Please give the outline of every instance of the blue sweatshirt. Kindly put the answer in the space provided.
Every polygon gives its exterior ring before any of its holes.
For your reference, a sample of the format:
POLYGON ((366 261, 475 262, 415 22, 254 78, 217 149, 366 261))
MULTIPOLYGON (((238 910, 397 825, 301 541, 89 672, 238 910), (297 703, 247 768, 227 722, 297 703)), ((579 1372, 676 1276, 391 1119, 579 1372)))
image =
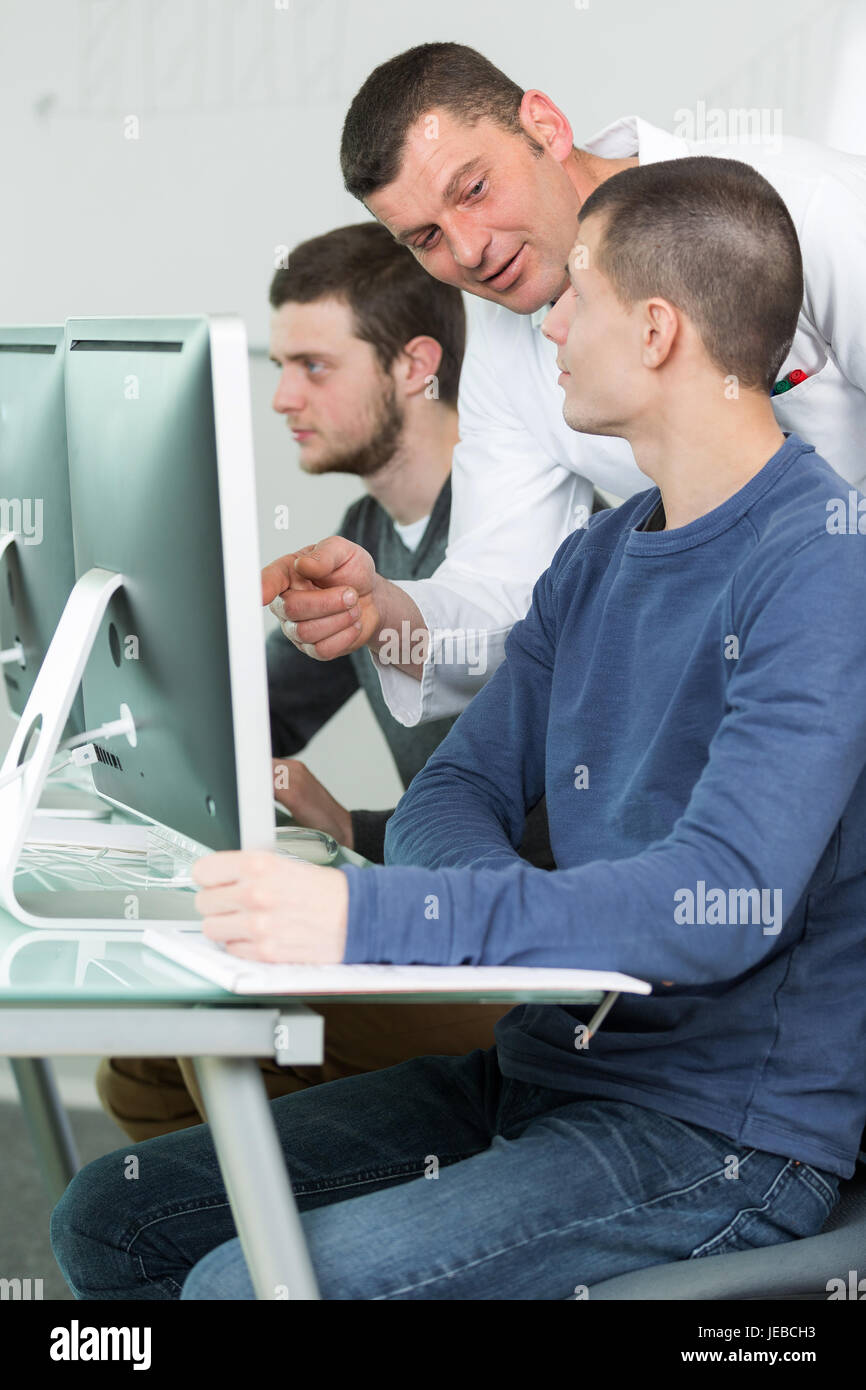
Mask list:
POLYGON ((738 1143, 799 1159, 846 1178, 854 1170, 866 1109, 866 538, 857 527, 861 497, 794 433, 756 476, 720 506, 680 529, 644 530, 661 500, 658 488, 635 496, 566 539, 535 587, 531 610, 509 635, 505 659, 413 781, 388 825, 385 868, 345 869, 351 894, 345 961, 558 966, 618 970, 652 981, 652 996, 622 996, 588 1047, 579 1045, 590 1008, 524 1005, 509 1012, 495 1030, 503 1074, 578 1094, 628 1101, 723 1133, 738 1143), (526 813, 546 790, 555 872, 532 868, 515 854, 526 813))

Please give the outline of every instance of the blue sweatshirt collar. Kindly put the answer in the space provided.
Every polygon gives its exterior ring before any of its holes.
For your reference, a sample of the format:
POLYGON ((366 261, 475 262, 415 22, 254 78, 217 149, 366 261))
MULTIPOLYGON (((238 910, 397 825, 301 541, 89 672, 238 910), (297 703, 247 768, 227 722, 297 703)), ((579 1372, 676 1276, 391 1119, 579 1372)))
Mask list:
POLYGON ((645 502, 636 513, 625 547, 627 554, 663 555, 692 548, 711 541, 736 524, 765 492, 774 485, 782 473, 801 453, 814 452, 814 446, 806 443, 795 433, 788 433, 782 446, 749 482, 719 506, 683 527, 660 531, 643 531, 639 529, 649 519, 661 500, 660 488, 654 487, 646 496, 645 502))

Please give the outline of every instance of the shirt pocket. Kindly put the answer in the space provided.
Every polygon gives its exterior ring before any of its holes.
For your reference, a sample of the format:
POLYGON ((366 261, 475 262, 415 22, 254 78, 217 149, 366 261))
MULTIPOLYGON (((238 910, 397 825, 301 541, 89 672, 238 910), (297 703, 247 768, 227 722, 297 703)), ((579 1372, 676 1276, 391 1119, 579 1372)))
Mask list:
POLYGON ((866 437, 866 394, 846 379, 830 352, 824 366, 787 392, 772 398, 772 404, 780 429, 795 433, 807 443, 839 473, 842 479, 855 486, 860 486, 866 477, 866 451, 862 442, 866 437))

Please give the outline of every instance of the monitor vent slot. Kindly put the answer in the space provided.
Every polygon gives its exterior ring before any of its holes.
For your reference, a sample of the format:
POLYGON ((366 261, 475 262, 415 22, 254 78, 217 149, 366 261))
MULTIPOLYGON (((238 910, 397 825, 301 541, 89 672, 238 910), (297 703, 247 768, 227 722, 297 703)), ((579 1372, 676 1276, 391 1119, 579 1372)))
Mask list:
POLYGON ((121 771, 123 770, 121 762, 116 755, 97 744, 93 744, 98 761, 105 765, 121 771))
POLYGON ((171 341, 120 340, 92 340, 72 339, 70 346, 70 351, 129 352, 140 352, 173 353, 183 351, 183 342, 171 341))
POLYGON ((44 354, 52 355, 56 352, 57 344, 25 343, 0 343, 0 353, 13 353, 44 354))

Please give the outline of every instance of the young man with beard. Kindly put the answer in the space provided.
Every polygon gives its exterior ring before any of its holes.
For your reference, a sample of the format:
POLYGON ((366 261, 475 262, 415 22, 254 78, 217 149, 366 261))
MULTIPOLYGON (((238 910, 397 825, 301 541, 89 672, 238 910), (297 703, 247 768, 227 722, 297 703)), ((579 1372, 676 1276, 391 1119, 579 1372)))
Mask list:
MULTIPOLYGON (((465 316, 460 292, 431 280, 378 223, 370 222, 336 229, 298 245, 271 281, 270 355, 280 374, 272 404, 293 434, 303 471, 318 476, 339 472, 361 478, 367 494, 347 509, 337 533, 365 548, 387 572, 412 581, 430 576, 444 559, 450 515, 452 454, 458 439, 457 392, 465 341, 465 316)), ((453 718, 432 721, 428 727, 408 731, 387 710, 372 660, 363 648, 329 664, 311 661, 276 630, 267 645, 272 747, 275 757, 285 761, 288 787, 275 793, 300 824, 322 829, 374 862, 382 862, 387 811, 349 811, 294 757, 359 689, 363 689, 391 752, 405 788, 450 728, 453 718)))

